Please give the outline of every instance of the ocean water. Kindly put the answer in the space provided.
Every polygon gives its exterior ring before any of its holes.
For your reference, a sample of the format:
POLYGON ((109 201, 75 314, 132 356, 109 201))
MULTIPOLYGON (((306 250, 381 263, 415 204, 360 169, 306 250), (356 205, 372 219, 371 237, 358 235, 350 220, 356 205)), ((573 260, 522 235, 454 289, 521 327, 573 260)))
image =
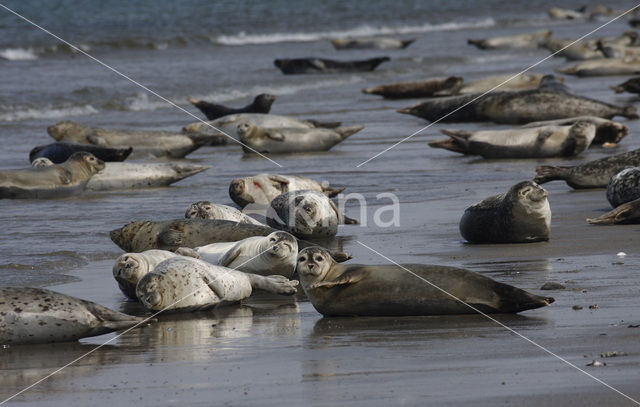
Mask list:
MULTIPOLYGON (((571 160, 484 160, 429 148, 426 143, 438 137, 440 128, 505 128, 491 123, 437 124, 361 167, 356 166, 429 123, 395 111, 418 100, 391 101, 360 93, 362 88, 383 83, 456 75, 468 81, 488 75, 518 72, 549 55, 542 49, 482 51, 466 44, 467 39, 551 29, 555 38, 577 38, 607 21, 553 21, 546 14, 551 6, 577 9, 584 1, 417 1, 180 1, 131 2, 119 1, 15 1, 1 3, 198 116, 203 116, 185 100, 190 96, 243 107, 258 93, 269 92, 277 96, 271 112, 366 127, 327 153, 271 156, 281 167, 259 157, 244 156, 239 146, 204 147, 179 161, 211 165, 211 169, 167 188, 93 193, 59 200, 0 200, 0 285, 44 286, 131 313, 145 313, 123 298, 111 276, 113 261, 123 252, 110 241, 108 232, 133 220, 163 220, 181 218, 190 203, 204 199, 229 205, 228 186, 232 178, 266 172, 306 175, 366 196, 368 205, 364 213, 351 201, 346 212, 367 225, 340 227, 344 247, 358 263, 380 264, 386 261, 357 243, 362 242, 398 262, 436 263, 467 267, 534 292, 547 280, 573 281, 552 307, 506 321, 557 346, 582 363, 582 356, 626 341, 606 343, 597 335, 621 319, 634 320, 637 280, 629 271, 638 265, 636 227, 593 228, 583 221, 607 209, 603 191, 572 192, 562 183, 547 184, 553 215, 551 242, 536 245, 472 246, 462 243, 457 224, 464 208, 533 175, 536 164, 576 163, 640 147, 638 121, 627 121, 631 134, 613 150, 594 148, 571 160), (344 60, 366 58, 388 54, 392 59, 371 73, 284 76, 272 63, 277 58, 313 56, 344 60), (386 35, 417 40, 405 50, 334 51, 328 39, 350 35, 386 35), (392 192, 400 202, 400 226, 379 229, 373 221, 375 211, 390 202, 377 195, 392 192), (570 306, 599 302, 600 312, 576 314, 570 306), (611 267, 619 250, 629 254, 622 267, 611 267)), ((296 403, 344 405, 348 401, 397 403, 398 399, 383 392, 387 380, 404 393, 406 404, 420 404, 430 393, 435 403, 513 401, 517 395, 559 391, 572 397, 573 392, 602 396, 601 387, 549 362, 483 319, 326 321, 304 299, 275 310, 241 307, 227 315, 174 318, 122 337, 75 369, 20 399, 34 405, 104 405, 140 397, 147 401, 185 400, 207 405, 210 390, 226 403, 266 404, 260 394, 273 394, 273 406, 286 395, 296 403), (486 395, 486 387, 507 379, 513 379, 516 387, 500 386, 496 400, 486 395), (107 384, 126 391, 105 398, 107 384), (457 379, 469 388, 468 394, 456 394, 457 379), (343 378, 354 386, 346 390, 334 378, 343 378), (495 358, 494 349, 505 349, 506 355, 495 358), (379 378, 367 385, 369 372, 379 378), (522 372, 521 365, 531 365, 531 372, 522 372)), ((0 168, 28 167, 28 152, 35 146, 52 142, 45 128, 61 120, 73 120, 87 125, 117 128, 179 130, 195 119, 0 8, 0 168)), ((77 347, 11 349, 0 368, 23 373, 4 383, 3 396, 16 392, 105 338, 86 339, 77 347)), ((629 94, 614 94, 608 87, 624 81, 626 77, 565 78, 573 92, 619 105, 636 102, 629 94)), ((624 368, 607 371, 612 381, 638 392, 628 376, 640 363, 635 356, 624 368)), ((615 37, 629 28, 624 20, 602 28, 594 36, 615 37)), ((554 57, 534 69, 547 74, 566 63, 554 57)), ((617 0, 606 5, 620 11, 635 3, 617 0)), ((604 396, 606 406, 618 403, 604 396)))

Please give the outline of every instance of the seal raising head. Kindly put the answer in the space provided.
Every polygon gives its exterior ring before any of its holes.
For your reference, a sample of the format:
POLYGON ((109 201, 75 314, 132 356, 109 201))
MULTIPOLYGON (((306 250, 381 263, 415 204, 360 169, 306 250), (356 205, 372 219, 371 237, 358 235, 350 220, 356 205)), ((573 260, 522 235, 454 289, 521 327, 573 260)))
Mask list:
POLYGON ((304 288, 316 288, 316 282, 325 280, 330 270, 336 263, 332 258, 328 251, 319 247, 308 247, 299 252, 297 262, 296 271, 298 272, 301 283, 304 288))

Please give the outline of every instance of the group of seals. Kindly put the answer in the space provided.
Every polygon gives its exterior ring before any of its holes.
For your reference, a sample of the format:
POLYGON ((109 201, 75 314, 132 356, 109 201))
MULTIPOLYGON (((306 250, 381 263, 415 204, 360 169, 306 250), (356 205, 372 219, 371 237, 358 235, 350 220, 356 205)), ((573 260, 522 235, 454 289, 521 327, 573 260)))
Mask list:
POLYGON ((490 197, 466 209, 460 221, 460 232, 467 241, 474 243, 526 243, 544 241, 549 240, 551 212, 547 198, 548 192, 532 181, 524 181, 513 185, 507 193, 490 197))
POLYGON ((364 72, 373 71, 379 65, 390 60, 387 56, 363 60, 341 61, 312 57, 308 58, 276 59, 273 64, 280 69, 285 74, 298 74, 321 73, 354 72, 364 72))
POLYGON ((35 198, 40 199, 65 197, 77 194, 85 190, 87 184, 94 175, 105 168, 105 163, 101 160, 97 159, 93 154, 85 152, 75 152, 64 163, 43 167, 0 171, 0 198, 22 199, 27 198, 35 198))
POLYGON ((196 107, 206 116, 208 120, 214 120, 227 115, 245 113, 260 113, 265 114, 269 113, 272 105, 276 98, 274 95, 268 94, 259 94, 254 98, 253 102, 241 108, 232 108, 222 105, 210 102, 190 98, 187 100, 196 107))
POLYGON ((480 311, 486 313, 514 313, 546 306, 555 301, 551 297, 541 297, 470 271, 452 267, 413 264, 401 265, 381 265, 337 264, 326 250, 316 247, 303 249, 298 256, 297 270, 302 287, 315 309, 325 316, 393 316, 471 314, 480 311))
POLYGON ((132 316, 115 311, 95 303, 45 289, 24 287, 0 287, 0 344, 4 345, 21 344, 29 344, 74 341, 82 338, 100 335, 118 330, 131 328, 144 322, 143 318, 132 316))

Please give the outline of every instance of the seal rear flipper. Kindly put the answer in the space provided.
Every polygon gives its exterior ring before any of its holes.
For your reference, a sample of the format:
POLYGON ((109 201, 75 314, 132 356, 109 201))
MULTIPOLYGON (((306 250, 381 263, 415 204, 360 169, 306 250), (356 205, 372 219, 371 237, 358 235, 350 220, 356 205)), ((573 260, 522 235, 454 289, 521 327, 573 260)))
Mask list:
POLYGON ((336 196, 340 193, 344 191, 346 187, 341 187, 335 188, 328 186, 324 186, 323 184, 322 188, 322 192, 326 195, 331 198, 336 196))
MULTIPOLYGON (((115 311, 90 301, 80 300, 93 315, 101 322, 100 326, 95 328, 103 327, 112 330, 117 330, 131 328, 146 321, 145 318, 133 316, 115 311)), ((154 319, 147 322, 155 321, 154 319)))
POLYGON ((317 282, 310 285, 309 288, 313 289, 316 288, 332 288, 341 285, 347 285, 359 282, 370 273, 362 269, 357 269, 355 270, 350 270, 346 272, 338 278, 333 280, 323 281, 317 282))
POLYGON ((182 256, 195 258, 198 259, 202 260, 202 257, 192 248, 182 247, 177 248, 174 253, 182 256))
POLYGON ((449 134, 450 139, 438 140, 427 143, 431 148, 442 148, 451 151, 463 154, 468 154, 468 147, 469 143, 467 139, 453 135, 449 134))
POLYGON ((551 181, 556 180, 564 180, 566 176, 569 167, 542 166, 540 166, 535 168, 536 174, 534 182, 541 184, 551 181))
POLYGON ((183 229, 180 225, 170 226, 170 229, 164 231, 158 234, 158 241, 160 245, 160 249, 170 248, 174 248, 182 246, 184 237, 183 229))
POLYGON ((640 223, 640 200, 640 199, 622 204, 613 210, 597 218, 588 218, 587 222, 591 224, 605 225, 620 224, 633 224, 640 223))
POLYGON ((403 48, 403 49, 407 47, 411 44, 416 41, 416 38, 412 38, 414 39, 402 40, 401 41, 401 48, 403 48))
POLYGON ((505 313, 518 313, 526 310, 539 308, 550 305, 550 304, 556 301, 553 297, 545 297, 539 296, 513 286, 495 282, 498 284, 494 289, 496 294, 499 298, 498 312, 505 313))
POLYGON ((354 218, 351 218, 345 215, 343 215, 344 220, 344 224, 346 225, 351 224, 355 224, 355 225, 359 224, 359 220, 354 218))
POLYGON ((631 106, 625 106, 622 113, 620 113, 620 115, 626 118, 631 119, 636 119, 640 118, 640 117, 637 113, 637 109, 635 107, 631 106))
POLYGON ((333 130, 337 132, 341 137, 343 141, 344 140, 348 137, 358 132, 364 128, 364 126, 359 125, 361 126, 352 126, 338 127, 333 130))
POLYGON ((280 132, 276 130, 268 130, 270 131, 265 131, 264 133, 268 138, 273 140, 275 141, 284 142, 285 140, 285 136, 280 132))

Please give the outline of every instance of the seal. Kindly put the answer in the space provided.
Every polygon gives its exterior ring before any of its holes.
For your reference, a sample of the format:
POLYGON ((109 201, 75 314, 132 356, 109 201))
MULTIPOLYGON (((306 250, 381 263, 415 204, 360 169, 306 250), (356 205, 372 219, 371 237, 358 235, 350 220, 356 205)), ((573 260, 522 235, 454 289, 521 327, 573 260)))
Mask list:
POLYGON ((226 144, 226 136, 218 134, 187 134, 162 131, 105 129, 88 127, 71 121, 63 121, 47 128, 48 134, 58 141, 64 141, 116 148, 126 148, 133 147, 133 155, 151 155, 157 157, 181 158, 205 145, 219 145, 226 144))
POLYGON ((635 167, 640 166, 640 148, 632 151, 592 161, 576 166, 539 166, 535 168, 536 174, 534 181, 541 184, 555 180, 564 180, 570 187, 575 189, 598 188, 605 188, 612 176, 625 167, 635 167))
POLYGON ((557 7, 551 7, 548 12, 549 16, 554 19, 565 19, 569 20, 586 19, 588 16, 586 12, 584 7, 578 10, 564 9, 557 7))
POLYGON ((208 201, 199 201, 190 205, 185 214, 185 218, 190 219, 214 219, 234 221, 239 223, 252 224, 266 226, 260 222, 248 216, 236 209, 227 205, 215 204, 208 201))
POLYGON ((443 129, 442 132, 450 137, 449 139, 430 142, 429 146, 436 148, 443 148, 457 153, 481 155, 486 158, 530 158, 569 157, 579 154, 588 148, 595 136, 596 127, 592 122, 582 121, 569 126, 548 126, 522 129, 473 131, 443 129))
POLYGON ((341 213, 334 202, 321 192, 309 190, 302 190, 283 193, 272 200, 267 211, 267 224, 277 229, 284 230, 300 238, 332 237, 337 234, 339 224, 358 224, 357 220, 348 217, 341 213))
POLYGON ((384 37, 360 37, 354 38, 351 37, 347 38, 341 38, 330 40, 335 49, 339 50, 362 49, 378 49, 382 50, 387 49, 404 49, 414 42, 416 39, 401 40, 399 39, 384 37))
POLYGON ((263 93, 258 95, 254 98, 253 102, 241 108, 232 108, 219 104, 195 99, 190 97, 188 101, 201 111, 205 115, 208 120, 214 120, 227 115, 245 113, 260 113, 265 114, 269 113, 271 106, 277 97, 275 95, 263 93))
POLYGON ((254 274, 246 273, 220 266, 216 266, 197 259, 186 257, 175 257, 162 262, 151 272, 142 277, 136 288, 136 294, 141 303, 148 309, 152 311, 179 312, 201 311, 213 308, 222 303, 229 303, 238 302, 250 296, 255 288, 283 295, 295 295, 297 282, 278 275, 266 277, 254 274))
POLYGON ((507 193, 490 197, 466 209, 460 221, 460 231, 463 238, 472 243, 527 243, 545 241, 549 240, 551 212, 547 198, 548 192, 532 181, 524 181, 513 185, 507 193))
POLYGON ((42 199, 66 197, 81 193, 92 176, 104 169, 105 165, 103 161, 98 159, 90 153, 84 152, 77 152, 72 154, 68 160, 61 164, 52 165, 47 167, 0 171, 0 198, 21 199, 42 199))
POLYGON ((105 163, 105 169, 97 174, 89 180, 86 189, 93 191, 99 191, 121 189, 135 189, 165 187, 186 178, 197 174, 211 168, 210 166, 197 165, 191 164, 167 163, 113 163, 105 163))
POLYGON ((280 69, 285 74, 329 73, 350 72, 365 72, 372 71, 384 62, 390 61, 389 56, 384 56, 363 60, 341 61, 311 57, 309 58, 280 59, 274 60, 274 65, 280 69))
POLYGON ((55 165, 50 159, 43 157, 39 157, 41 158, 37 158, 31 162, 31 166, 34 168, 42 168, 51 166, 55 165))
POLYGON ((637 58, 628 60, 624 58, 606 58, 580 62, 576 64, 556 69, 556 72, 566 74, 575 75, 581 77, 602 76, 627 75, 640 74, 640 59, 637 58))
POLYGON ((248 273, 258 274, 264 276, 277 274, 292 279, 295 269, 296 259, 298 252, 298 246, 295 237, 285 231, 278 231, 263 237, 251 237, 232 243, 231 247, 226 243, 217 243, 195 248, 195 252, 202 257, 204 261, 248 273))
POLYGON ((609 87, 617 93, 629 92, 630 93, 640 94, 640 77, 634 77, 618 85, 609 87))
POLYGON ((90 337, 104 334, 118 330, 131 328, 144 322, 144 318, 132 316, 115 311, 92 302, 45 289, 25 287, 0 287, 0 344, 9 345, 75 341, 81 338, 90 337))
POLYGON ((467 43, 473 45, 481 49, 498 49, 521 48, 537 47, 539 43, 544 41, 550 37, 552 33, 550 30, 543 30, 534 32, 508 36, 504 36, 485 39, 468 39, 467 43))
POLYGON ((382 85, 361 89, 364 94, 374 94, 382 96, 389 99, 414 98, 425 97, 431 97, 442 92, 452 92, 460 87, 463 82, 463 78, 454 76, 452 76, 442 79, 431 79, 422 81, 404 82, 382 85))
POLYGON ((106 162, 119 162, 123 161, 129 156, 132 151, 132 147, 126 148, 115 148, 103 147, 85 144, 64 142, 57 142, 49 144, 38 146, 32 149, 29 155, 30 163, 36 159, 41 157, 50 159, 53 163, 58 164, 67 160, 73 153, 82 151, 91 153, 97 158, 106 162))
POLYGON ((399 265, 370 265, 348 264, 342 265, 335 263, 324 249, 316 247, 303 249, 299 254, 296 268, 302 287, 315 309, 325 316, 409 316, 432 315, 471 314, 478 312, 458 300, 462 301, 485 313, 516 313, 549 305, 555 301, 550 297, 542 297, 464 269, 444 266, 415 264, 399 265), (446 294, 431 285, 435 285, 451 295, 446 294))
POLYGON ((617 144, 627 135, 629 131, 628 127, 621 123, 606 119, 594 116, 577 116, 569 118, 554 120, 533 122, 523 125, 522 128, 530 128, 546 126, 557 126, 572 125, 580 121, 586 121, 592 123, 596 126, 596 133, 591 145, 602 145, 606 143, 613 144, 611 143, 617 144))
POLYGON ((410 114, 431 121, 439 120, 446 122, 490 121, 507 124, 521 124, 536 121, 560 119, 584 115, 595 116, 611 119, 615 116, 621 116, 634 119, 639 118, 633 106, 622 107, 602 102, 597 100, 575 95, 551 76, 544 76, 538 88, 518 91, 496 91, 480 97, 481 93, 432 99, 397 111, 401 113, 410 114))
POLYGON ((237 132, 239 136, 239 140, 243 143, 243 151, 246 153, 290 153, 327 151, 350 136, 356 133, 364 128, 364 126, 355 126, 339 127, 334 129, 320 128, 305 129, 299 128, 261 128, 249 122, 238 124, 237 132))
POLYGON ((618 172, 612 176, 607 186, 606 197, 610 204, 615 208, 623 204, 640 198, 640 167, 628 167, 618 172))
POLYGON ((328 185, 303 176, 272 174, 263 173, 253 176, 233 179, 229 188, 229 196, 234 202, 243 208, 250 204, 267 205, 276 197, 281 194, 288 192, 300 190, 312 190, 321 192, 330 197, 335 197, 345 189, 345 187, 332 188, 328 185))
POLYGON ((117 282, 119 287, 123 294, 129 298, 137 301, 135 290, 137 284, 144 275, 154 270, 158 264, 167 259, 178 256, 177 254, 169 251, 153 249, 138 253, 126 253, 118 257, 115 262, 112 270, 114 278, 117 282))
POLYGON ((338 122, 325 123, 310 119, 303 120, 287 116, 270 114, 247 113, 228 115, 207 123, 200 122, 192 123, 182 128, 183 133, 210 134, 219 134, 219 131, 239 141, 239 136, 237 132, 238 125, 245 122, 249 122, 263 128, 313 128, 320 127, 333 128, 338 127, 342 124, 338 122))
POLYGON ((591 224, 601 225, 624 224, 640 224, 640 198, 632 201, 622 204, 611 211, 597 218, 588 218, 587 221, 591 224))
MULTIPOLYGON (((544 75, 537 73, 527 73, 515 74, 510 74, 494 75, 480 78, 462 85, 457 88, 452 88, 451 91, 444 90, 436 93, 437 96, 447 96, 465 94, 483 93, 496 88, 502 91, 508 91, 528 89, 534 89, 538 87, 544 75)), ((563 82, 564 78, 555 78, 558 82, 563 82)))

